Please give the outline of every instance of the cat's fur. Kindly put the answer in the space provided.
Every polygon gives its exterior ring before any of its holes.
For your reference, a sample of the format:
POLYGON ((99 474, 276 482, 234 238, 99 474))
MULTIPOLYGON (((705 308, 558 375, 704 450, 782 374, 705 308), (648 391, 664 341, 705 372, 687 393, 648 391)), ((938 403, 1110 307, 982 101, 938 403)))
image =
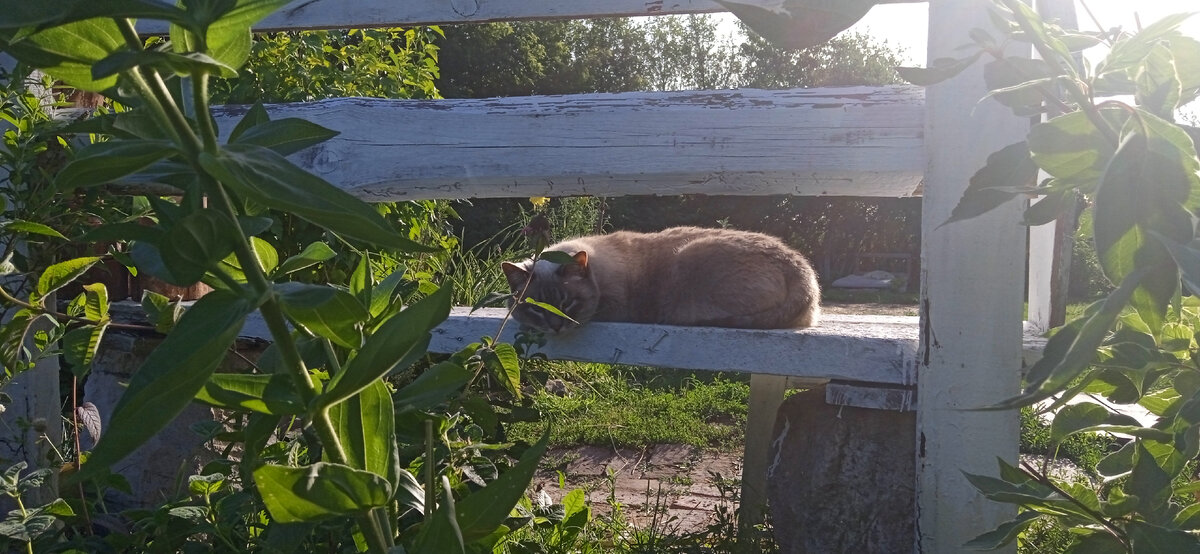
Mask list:
MULTIPOLYGON (((816 274, 804 257, 774 237, 757 233, 726 229, 679 227, 656 233, 621 232, 573 239, 547 247, 547 251, 563 252, 574 257, 575 264, 559 264, 544 260, 502 264, 515 300, 529 281, 525 297, 555 306, 580 324, 590 321, 613 321, 764 329, 814 326, 818 318, 820 293, 816 274)), ((525 326, 552 333, 571 328, 574 324, 536 305, 519 301, 513 316, 525 326)))

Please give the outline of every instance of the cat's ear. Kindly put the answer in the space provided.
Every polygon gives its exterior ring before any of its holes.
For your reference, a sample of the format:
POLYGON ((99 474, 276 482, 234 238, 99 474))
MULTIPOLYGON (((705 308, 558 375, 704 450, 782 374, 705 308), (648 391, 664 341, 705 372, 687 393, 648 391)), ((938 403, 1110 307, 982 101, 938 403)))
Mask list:
POLYGON ((510 262, 502 262, 502 269, 506 277, 512 292, 519 292, 524 288, 529 276, 528 271, 521 266, 510 262))
POLYGON ((558 274, 565 278, 573 278, 580 279, 588 277, 588 255, 586 251, 580 251, 572 256, 574 263, 569 264, 565 264, 559 267, 558 274))

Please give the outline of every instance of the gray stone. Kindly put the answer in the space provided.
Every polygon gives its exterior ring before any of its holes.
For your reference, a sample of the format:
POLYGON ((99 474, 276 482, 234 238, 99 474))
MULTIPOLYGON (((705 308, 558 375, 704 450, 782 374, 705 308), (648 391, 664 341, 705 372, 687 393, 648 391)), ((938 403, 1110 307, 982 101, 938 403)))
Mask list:
POLYGON ((777 541, 783 553, 891 553, 912 551, 914 541, 915 503, 915 413, 826 405, 824 386, 793 394, 779 409, 774 431, 767 491, 777 541))
MULTIPOLYGON (((162 430, 112 467, 112 471, 125 477, 131 487, 130 495, 110 490, 106 498, 110 509, 118 510, 153 506, 187 492, 187 478, 198 473, 205 464, 219 458, 221 449, 224 445, 209 441, 193 430, 194 426, 221 420, 224 413, 200 404, 191 404, 162 430)), ((149 354, 161 341, 161 337, 109 331, 105 336, 83 389, 83 397, 79 400, 94 403, 102 422, 101 438, 106 431, 114 409, 125 389, 124 385, 149 354)), ((217 371, 244 371, 248 364, 241 357, 230 355, 217 371)), ((239 340, 238 351, 252 360, 262 348, 239 340)), ((88 451, 93 446, 89 434, 81 433, 81 447, 88 451)))

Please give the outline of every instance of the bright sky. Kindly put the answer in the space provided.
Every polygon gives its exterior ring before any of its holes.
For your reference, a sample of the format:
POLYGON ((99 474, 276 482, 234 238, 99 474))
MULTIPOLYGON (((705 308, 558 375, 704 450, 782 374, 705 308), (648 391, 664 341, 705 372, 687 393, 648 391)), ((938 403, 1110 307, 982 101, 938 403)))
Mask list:
MULTIPOLYGON (((925 66, 927 18, 927 3, 913 3, 909 4, 888 4, 875 6, 852 30, 867 34, 903 49, 908 61, 917 65, 925 66)), ((1136 3, 1125 0, 1085 0, 1076 4, 1080 28, 1086 30, 1097 30, 1096 26, 1083 8, 1085 3, 1104 28, 1120 26, 1130 29, 1136 29, 1135 12, 1144 26, 1169 14, 1200 11, 1200 4, 1193 0, 1144 0, 1136 3)), ((1200 37, 1200 14, 1194 16, 1184 25, 1183 30, 1188 35, 1200 37)), ((964 28, 963 43, 969 42, 964 28)))

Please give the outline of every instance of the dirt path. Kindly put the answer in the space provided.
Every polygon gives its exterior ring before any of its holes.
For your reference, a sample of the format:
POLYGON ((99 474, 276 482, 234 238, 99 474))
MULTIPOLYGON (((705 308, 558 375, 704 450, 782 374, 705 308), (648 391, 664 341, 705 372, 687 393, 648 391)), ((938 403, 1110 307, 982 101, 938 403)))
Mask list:
POLYGON ((678 534, 702 530, 716 516, 719 506, 725 506, 731 515, 736 507, 733 501, 740 482, 742 467, 742 451, 718 452, 682 445, 663 444, 640 449, 587 446, 551 449, 543 459, 543 469, 538 472, 534 484, 544 489, 556 503, 570 490, 583 487, 594 514, 611 514, 613 502, 618 502, 627 521, 639 528, 653 527, 667 533, 678 534), (558 488, 559 470, 566 477, 566 490, 558 488))
MULTIPOLYGON (((740 493, 742 454, 741 450, 721 452, 682 445, 663 444, 641 449, 584 446, 551 449, 546 455, 534 483, 558 503, 569 490, 584 488, 594 514, 611 514, 611 502, 619 502, 626 520, 640 528, 655 527, 669 533, 678 534, 702 530, 717 517, 719 507, 724 506, 731 515, 736 509, 735 497, 740 493), (560 470, 565 478, 566 490, 558 488, 560 470)), ((918 307, 912 304, 852 303, 826 303, 821 307, 825 313, 918 316, 918 307)))

